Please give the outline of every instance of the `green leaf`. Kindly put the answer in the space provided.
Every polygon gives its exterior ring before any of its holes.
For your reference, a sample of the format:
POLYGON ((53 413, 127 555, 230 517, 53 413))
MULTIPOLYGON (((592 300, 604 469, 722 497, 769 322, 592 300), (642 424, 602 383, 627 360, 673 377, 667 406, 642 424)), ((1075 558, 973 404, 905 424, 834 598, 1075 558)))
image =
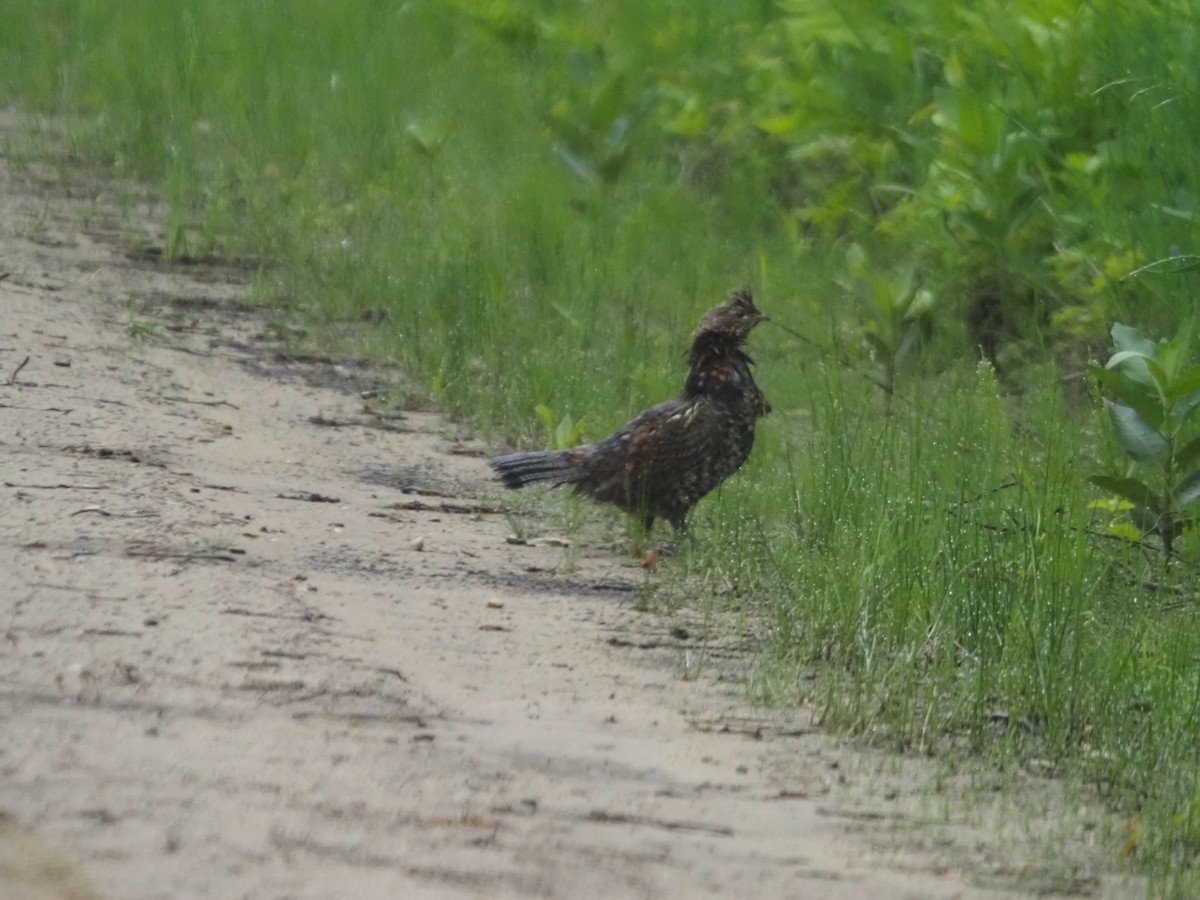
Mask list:
POLYGON ((1118 371, 1125 377, 1133 382, 1157 389, 1155 377, 1150 367, 1150 359, 1143 353, 1133 350, 1126 350, 1115 353, 1105 364, 1105 369, 1111 371, 1118 371))
POLYGON ((685 101, 672 118, 663 125, 664 129, 670 133, 689 138, 697 138, 707 129, 711 121, 708 111, 702 107, 699 98, 692 96, 685 101))
POLYGON ((1142 335, 1137 329, 1116 322, 1110 331, 1114 346, 1119 351, 1135 351, 1144 356, 1152 357, 1157 355, 1157 347, 1155 343, 1142 335))
POLYGON ((1200 389, 1179 399, 1173 406, 1171 410, 1171 416, 1177 422, 1184 422, 1190 415, 1200 404, 1200 389))
POLYGON ((1156 388, 1162 397, 1166 397, 1166 389, 1169 383, 1170 378, 1164 366, 1156 359, 1150 358, 1144 360, 1146 367, 1153 377, 1156 388))
POLYGON ((1107 530, 1108 534, 1130 541, 1137 541, 1142 538, 1143 532, 1132 524, 1128 522, 1110 524, 1107 530))
POLYGON ((1131 407, 1106 401, 1106 405, 1120 444, 1130 458, 1138 462, 1150 462, 1161 463, 1166 460, 1169 452, 1169 443, 1159 431, 1147 423, 1143 417, 1131 407))
POLYGON ((993 105, 992 101, 978 94, 959 91, 953 97, 953 118, 958 138, 967 149, 980 156, 986 156, 996 152, 1005 115, 993 105))
POLYGON ((1181 373, 1171 380, 1167 387, 1166 396, 1173 403, 1172 415, 1177 421, 1182 420, 1200 403, 1200 367, 1194 367, 1181 373))
POLYGON ((1102 475, 1088 477, 1088 481, 1106 491, 1130 501, 1139 507, 1153 508, 1158 505, 1159 499, 1155 493, 1146 485, 1136 479, 1102 475))
POLYGON ((1174 463, 1177 469, 1185 470, 1191 468, 1191 466, 1200 460, 1200 437, 1196 437, 1190 441, 1182 448, 1177 451, 1174 458, 1174 463))
POLYGON ((1175 488, 1173 494, 1176 507, 1181 508, 1190 504, 1200 497, 1200 469, 1196 469, 1183 478, 1175 488))
POLYGON ((1146 385, 1128 378, 1124 372, 1100 367, 1091 363, 1089 369, 1097 381, 1126 405, 1136 410, 1143 419, 1155 427, 1160 427, 1164 420, 1161 401, 1153 385, 1146 385))
POLYGON ((577 445, 581 439, 585 426, 582 419, 574 422, 567 415, 562 419, 554 433, 554 439, 555 445, 553 449, 559 450, 568 449, 577 445))
POLYGON ((1168 341, 1161 342, 1157 356, 1160 361, 1170 381, 1178 377, 1179 373, 1189 354, 1194 326, 1194 319, 1188 318, 1182 322, 1174 338, 1168 341))
POLYGON ((763 132, 771 136, 780 136, 792 133, 800 129, 804 122, 804 114, 799 111, 788 114, 759 118, 755 124, 763 132))
POLYGON ((1172 399, 1176 399, 1200 389, 1200 365, 1177 374, 1168 384, 1167 395, 1172 399))

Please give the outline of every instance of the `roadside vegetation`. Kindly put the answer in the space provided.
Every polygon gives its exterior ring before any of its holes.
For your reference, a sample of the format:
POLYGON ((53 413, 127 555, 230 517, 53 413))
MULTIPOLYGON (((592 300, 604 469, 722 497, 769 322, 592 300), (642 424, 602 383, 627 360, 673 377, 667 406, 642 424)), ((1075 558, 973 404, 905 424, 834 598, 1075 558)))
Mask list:
POLYGON ((498 443, 542 447, 595 438, 679 388, 687 336, 701 311, 744 283, 782 328, 762 327, 751 342, 761 385, 774 406, 749 465, 693 514, 694 540, 655 573, 665 584, 682 571, 770 635, 753 686, 765 701, 813 700, 831 725, 908 752, 987 755, 1001 768, 1032 764, 1099 793, 1127 826, 1105 840, 1112 856, 1144 868, 1163 896, 1200 892, 1200 542, 1192 525, 1200 496, 1195 319, 1200 262, 1200 69, 1194 62, 1200 12, 1190 0, 995 0, 643 2, 576 6, 509 0, 413 0, 403 3, 175 3, 48 0, 0 7, 0 102, 67 118, 79 157, 159 184, 168 204, 167 257, 226 255, 259 262, 255 296, 344 349, 401 361, 429 400, 468 419, 498 443))

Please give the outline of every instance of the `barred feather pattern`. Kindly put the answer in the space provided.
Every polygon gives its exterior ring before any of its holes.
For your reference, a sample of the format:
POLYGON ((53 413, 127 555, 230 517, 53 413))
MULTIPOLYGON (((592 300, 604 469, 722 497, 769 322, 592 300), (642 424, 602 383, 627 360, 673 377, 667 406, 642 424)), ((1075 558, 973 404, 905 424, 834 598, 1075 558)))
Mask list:
POLYGON ((572 485, 578 493, 642 517, 648 530, 657 517, 665 519, 678 529, 684 528, 689 509, 741 467, 753 449, 756 421, 771 409, 751 373, 752 360, 741 348, 750 330, 766 317, 757 311, 748 291, 740 291, 706 313, 693 337, 689 355, 689 373, 681 395, 645 410, 603 440, 568 450, 515 453, 496 457, 489 462, 505 486, 515 489, 531 485, 572 485))

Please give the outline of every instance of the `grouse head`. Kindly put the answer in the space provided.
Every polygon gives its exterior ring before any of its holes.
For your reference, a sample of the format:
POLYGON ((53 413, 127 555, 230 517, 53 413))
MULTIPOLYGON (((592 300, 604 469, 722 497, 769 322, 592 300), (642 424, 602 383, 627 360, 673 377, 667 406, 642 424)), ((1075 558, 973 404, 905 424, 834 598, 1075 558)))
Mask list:
POLYGON ((750 289, 743 288, 732 292, 724 302, 710 309, 705 313, 692 337, 691 359, 694 364, 699 358, 714 353, 729 352, 738 348, 744 343, 753 327, 769 318, 756 308, 750 289))

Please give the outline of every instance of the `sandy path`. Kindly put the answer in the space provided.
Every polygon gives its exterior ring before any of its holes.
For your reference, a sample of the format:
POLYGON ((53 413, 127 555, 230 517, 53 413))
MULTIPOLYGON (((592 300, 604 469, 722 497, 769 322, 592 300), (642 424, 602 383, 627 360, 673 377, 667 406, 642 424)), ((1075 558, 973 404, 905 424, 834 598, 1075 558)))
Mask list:
POLYGON ((47 185, 34 169, 0 169, 0 345, 0 625, 0 892, 4 898, 667 897, 978 898, 1052 887, 1073 896, 1128 896, 1129 886, 1096 874, 1085 843, 1070 835, 1043 861, 1021 822, 998 831, 975 803, 963 814, 943 796, 922 799, 936 773, 932 765, 846 751, 808 726, 745 709, 738 685, 712 677, 741 667, 710 635, 708 654, 722 661, 687 682, 678 677, 697 637, 677 620, 636 611, 636 589, 646 575, 608 547, 588 549, 568 572, 559 548, 508 544, 509 523, 491 512, 483 451, 434 415, 415 413, 391 424, 365 413, 359 391, 388 373, 279 359, 239 300, 239 273, 219 266, 168 266, 127 251, 127 232, 104 189, 47 185))

